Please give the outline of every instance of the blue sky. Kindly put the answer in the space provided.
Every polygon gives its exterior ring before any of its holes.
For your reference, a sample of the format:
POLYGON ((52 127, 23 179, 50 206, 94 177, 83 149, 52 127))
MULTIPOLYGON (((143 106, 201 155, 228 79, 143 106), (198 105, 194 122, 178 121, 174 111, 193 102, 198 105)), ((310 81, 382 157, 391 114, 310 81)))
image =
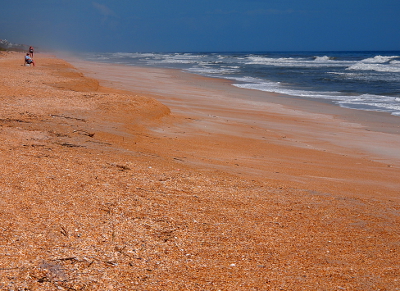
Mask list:
POLYGON ((33 0, 29 1, 15 0, 3 0, 0 6, 0 39, 45 48, 76 51, 143 52, 149 51, 155 52, 246 51, 307 51, 330 50, 400 50, 400 0, 394 0, 195 0, 97 0, 93 1, 79 0, 33 0))

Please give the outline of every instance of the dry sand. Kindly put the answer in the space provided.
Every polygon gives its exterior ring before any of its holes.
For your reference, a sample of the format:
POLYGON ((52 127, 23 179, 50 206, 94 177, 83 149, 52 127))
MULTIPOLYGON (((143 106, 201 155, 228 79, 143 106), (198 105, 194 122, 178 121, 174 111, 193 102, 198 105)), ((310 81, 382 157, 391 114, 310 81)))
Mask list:
POLYGON ((50 56, 35 55, 36 67, 22 67, 23 54, 3 52, 0 56, 0 134, 3 141, 0 147, 1 170, 0 175, 0 290, 399 290, 400 118, 383 114, 342 109, 332 105, 236 88, 225 81, 205 78, 170 70, 88 63, 71 59, 70 64, 50 56))

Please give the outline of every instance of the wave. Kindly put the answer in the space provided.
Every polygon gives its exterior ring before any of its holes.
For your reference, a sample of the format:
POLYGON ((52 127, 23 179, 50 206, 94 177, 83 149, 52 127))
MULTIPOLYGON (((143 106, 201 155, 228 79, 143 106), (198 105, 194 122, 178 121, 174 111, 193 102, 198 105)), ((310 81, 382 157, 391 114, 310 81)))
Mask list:
POLYGON ((400 58, 400 56, 383 56, 379 55, 374 57, 365 59, 359 62, 363 63, 367 63, 372 64, 376 63, 379 64, 388 62, 393 59, 400 58))
POLYGON ((400 62, 398 63, 380 64, 382 63, 364 63, 360 62, 358 63, 353 65, 347 68, 346 70, 352 70, 367 71, 386 72, 391 72, 395 73, 400 72, 400 62))
POLYGON ((398 60, 400 56, 383 56, 379 55, 374 57, 364 59, 349 67, 345 70, 355 70, 366 71, 387 72, 391 72, 395 73, 400 72, 400 61, 398 60))
POLYGON ((280 83, 274 82, 267 82, 263 80, 254 78, 237 78, 236 81, 249 82, 247 83, 237 83, 232 85, 240 88, 257 90, 293 96, 309 98, 330 100, 339 106, 352 109, 359 109, 369 111, 375 111, 388 112, 394 115, 400 115, 400 97, 394 97, 370 94, 350 95, 345 95, 338 92, 324 92, 301 90, 288 88, 280 83))
POLYGON ((316 56, 312 58, 274 58, 259 56, 249 56, 246 64, 251 65, 261 65, 283 67, 347 67, 352 64, 354 64, 354 61, 338 60, 334 57, 324 56, 316 56))
POLYGON ((336 58, 335 57, 323 56, 315 56, 314 59, 314 61, 319 62, 324 62, 336 60, 336 58))
POLYGON ((113 53, 112 52, 111 57, 118 58, 140 58, 153 57, 157 57, 157 54, 151 53, 134 53, 116 52, 118 53, 113 53))
POLYGON ((229 67, 222 67, 216 68, 204 66, 205 67, 195 67, 184 70, 186 71, 197 74, 214 77, 220 75, 220 76, 228 74, 232 74, 240 72, 240 71, 239 67, 235 66, 229 67))

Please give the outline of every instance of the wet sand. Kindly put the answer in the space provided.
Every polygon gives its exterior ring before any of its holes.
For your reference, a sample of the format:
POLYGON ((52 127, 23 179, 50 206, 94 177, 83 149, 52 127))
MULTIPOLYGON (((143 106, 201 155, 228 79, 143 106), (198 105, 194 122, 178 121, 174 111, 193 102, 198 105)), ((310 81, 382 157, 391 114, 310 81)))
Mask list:
POLYGON ((0 150, 2 169, 0 173, 0 287, 5 290, 24 288, 31 290, 238 290, 393 290, 399 289, 399 221, 400 149, 399 118, 384 114, 343 109, 330 104, 235 88, 226 81, 206 78, 170 70, 89 63, 70 59, 75 68, 62 60, 38 54, 35 68, 21 66, 20 55, 3 53, 0 57, 1 91, 0 135, 3 141, 0 150))

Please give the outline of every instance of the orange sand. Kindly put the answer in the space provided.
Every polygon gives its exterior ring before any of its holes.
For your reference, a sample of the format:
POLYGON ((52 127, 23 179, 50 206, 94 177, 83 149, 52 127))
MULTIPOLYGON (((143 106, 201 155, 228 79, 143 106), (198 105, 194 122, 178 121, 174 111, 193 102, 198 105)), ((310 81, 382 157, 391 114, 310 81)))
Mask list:
POLYGON ((127 67, 70 60, 79 71, 64 61, 50 56, 35 55, 36 68, 21 66, 21 54, 4 52, 0 57, 0 97, 2 101, 0 116, 0 157, 2 168, 0 172, 0 290, 145 290, 396 290, 400 288, 399 273, 400 118, 383 114, 342 109, 332 105, 236 88, 224 81, 199 77, 173 70, 127 67))

